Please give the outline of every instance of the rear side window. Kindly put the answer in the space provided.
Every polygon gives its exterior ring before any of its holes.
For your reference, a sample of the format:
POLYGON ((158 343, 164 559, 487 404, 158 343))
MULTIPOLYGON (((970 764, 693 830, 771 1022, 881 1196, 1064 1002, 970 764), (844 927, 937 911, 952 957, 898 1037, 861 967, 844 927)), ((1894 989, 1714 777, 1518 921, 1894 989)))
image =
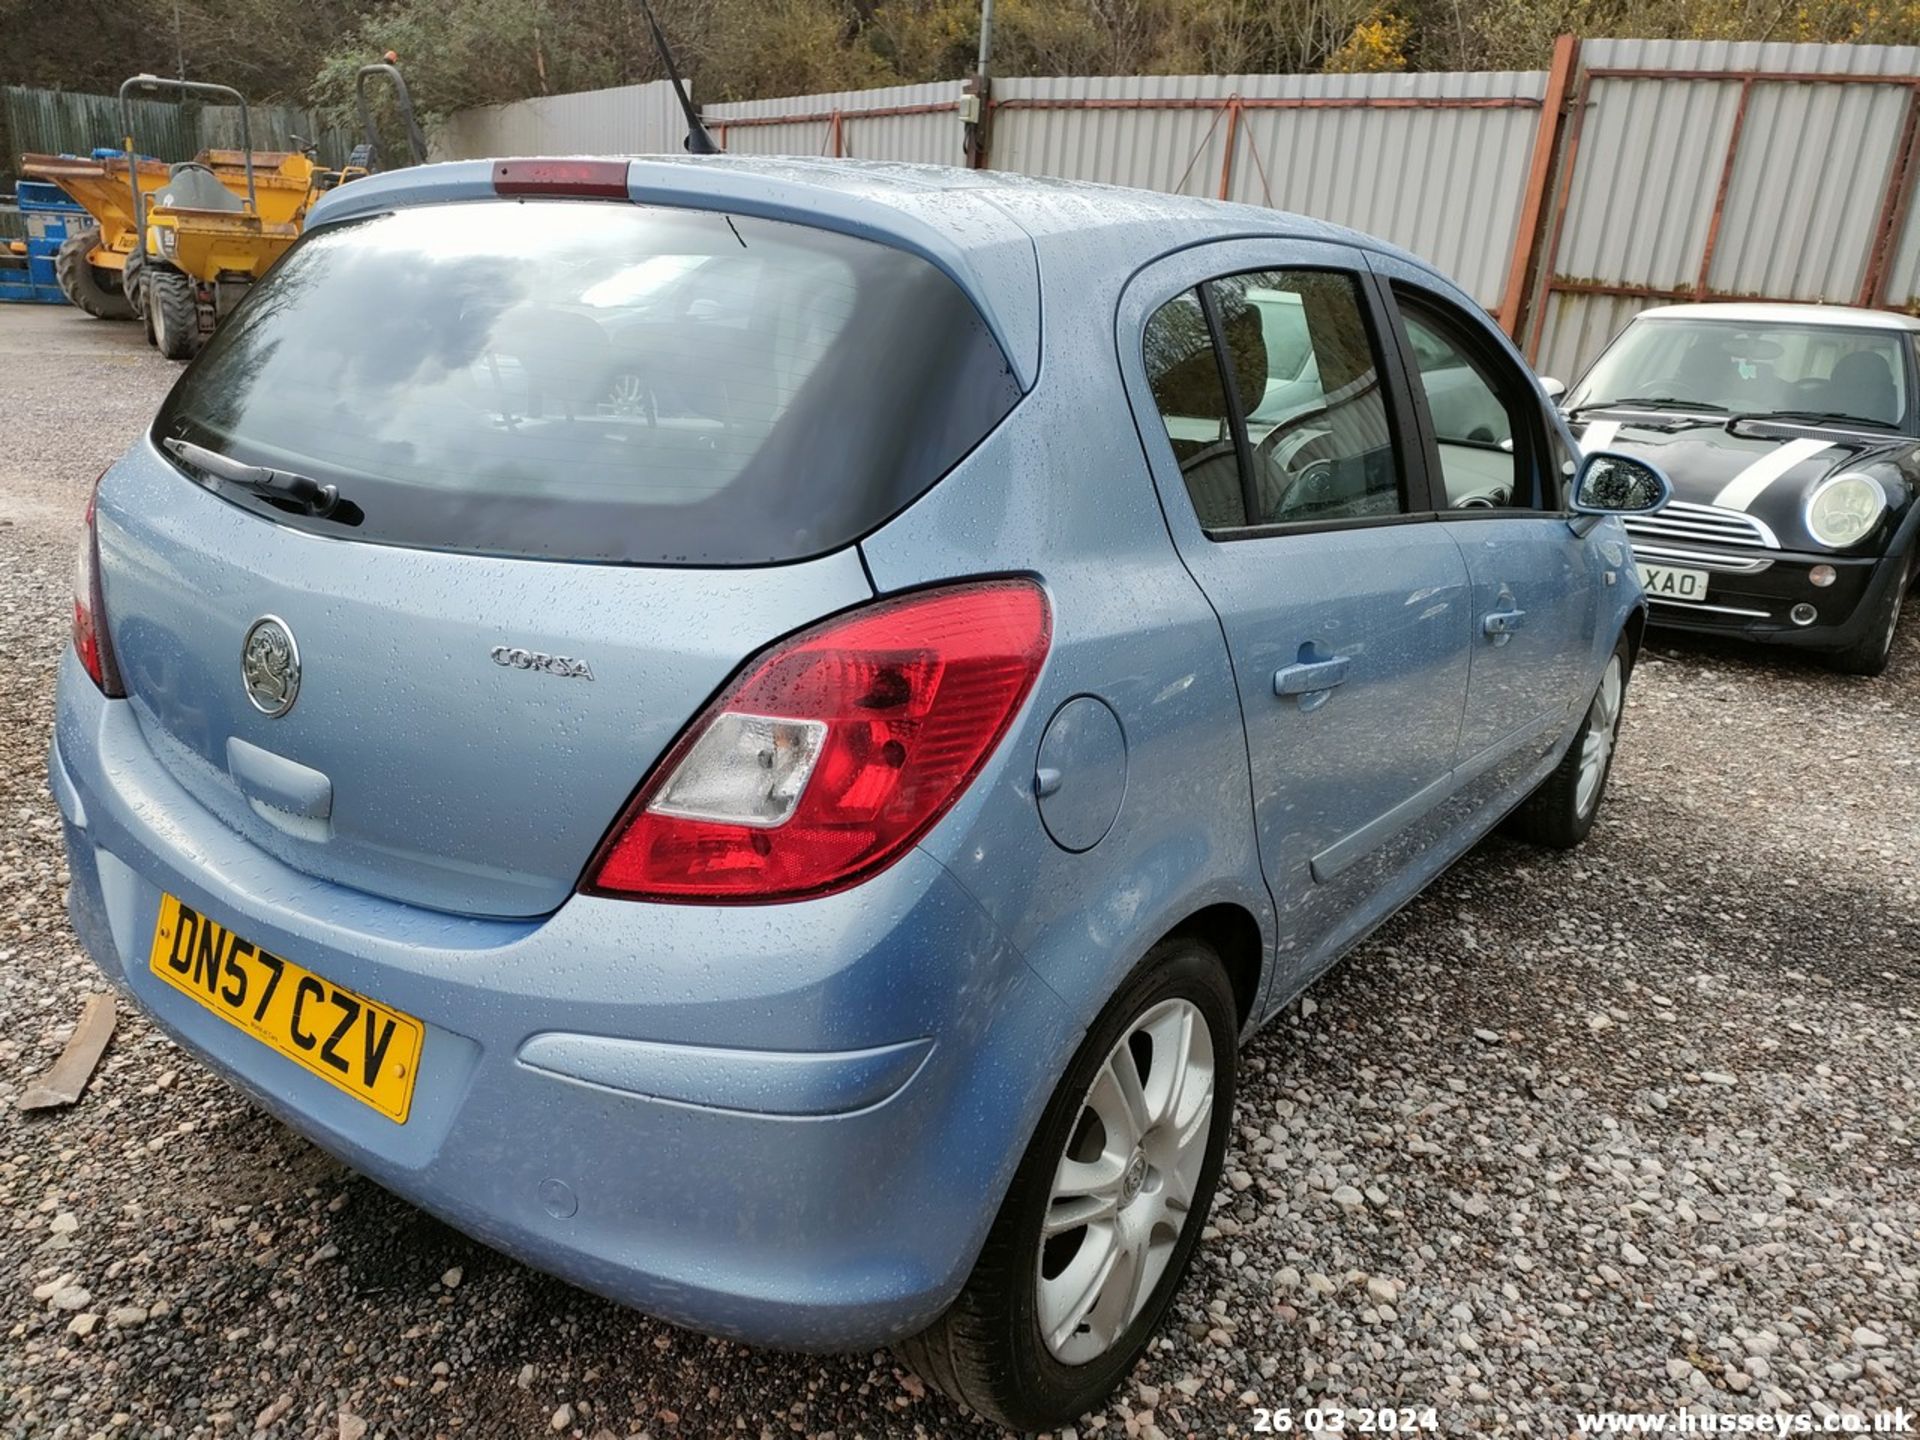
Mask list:
POLYGON ((1318 271, 1270 271, 1224 277, 1207 285, 1218 318, 1224 351, 1245 420, 1252 484, 1252 523, 1323 522, 1380 518, 1401 513, 1401 486, 1378 364, 1358 286, 1352 275, 1318 271))
POLYGON ((1401 469, 1388 416, 1374 341, 1355 279, 1341 272, 1259 271, 1216 279, 1167 303, 1150 317, 1143 342, 1148 381, 1200 522, 1214 538, 1274 524, 1355 522, 1403 514, 1401 469))
POLYGON ((1209 327, 1197 293, 1189 291, 1166 303, 1149 319, 1144 338, 1144 360, 1153 396, 1199 521, 1209 532, 1246 525, 1241 474, 1225 390, 1209 327))
MULTIPOLYGON (((710 213, 595 202, 497 201, 410 208, 314 231, 292 250, 221 329, 171 393, 156 422, 155 438, 181 437, 251 464, 277 466, 334 486, 365 515, 356 528, 275 510, 275 518, 330 534, 417 547, 588 561, 731 565, 798 560, 837 548, 870 531, 925 491, 1005 417, 1021 393, 1003 354, 969 298, 932 264, 891 247, 797 225, 710 213)), ((228 488, 238 504, 270 504, 228 488)))

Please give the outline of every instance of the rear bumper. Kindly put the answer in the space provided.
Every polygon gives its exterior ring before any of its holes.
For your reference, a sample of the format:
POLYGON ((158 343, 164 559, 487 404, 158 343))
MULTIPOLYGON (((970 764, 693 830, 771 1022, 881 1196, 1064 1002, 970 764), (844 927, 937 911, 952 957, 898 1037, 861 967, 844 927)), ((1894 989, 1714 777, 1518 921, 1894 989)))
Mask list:
POLYGON ((664 1319, 754 1343, 823 1350, 869 1347, 915 1331, 936 1316, 962 1284, 1076 1031, 1072 1018, 946 870, 919 851, 856 891, 803 904, 724 909, 575 898, 543 921, 472 920, 401 905, 294 872, 215 820, 154 761, 126 704, 104 700, 67 656, 50 770, 71 862, 74 929, 103 971, 179 1042, 281 1119, 380 1183, 498 1250, 664 1319), (327 978, 417 1016, 428 1026, 411 1113, 402 1126, 307 1072, 157 979, 145 961, 162 890, 327 978))
MULTIPOLYGON (((1656 627, 1814 650, 1841 650, 1860 640, 1875 617, 1884 586, 1904 581, 1905 556, 1855 558, 1747 549, 1719 549, 1702 544, 1688 547, 1705 558, 1710 577, 1705 602, 1667 600, 1649 593, 1649 622, 1656 627), (1833 585, 1814 586, 1808 575, 1816 565, 1830 565, 1837 573, 1833 585), (1731 567, 1765 561, 1766 568, 1750 572, 1712 568, 1716 562, 1731 567), (1812 606, 1814 617, 1804 625, 1793 618, 1796 606, 1812 606)), ((1645 554, 1636 547, 1636 559, 1643 563, 1699 568, 1701 563, 1670 558, 1664 554, 1645 554)))

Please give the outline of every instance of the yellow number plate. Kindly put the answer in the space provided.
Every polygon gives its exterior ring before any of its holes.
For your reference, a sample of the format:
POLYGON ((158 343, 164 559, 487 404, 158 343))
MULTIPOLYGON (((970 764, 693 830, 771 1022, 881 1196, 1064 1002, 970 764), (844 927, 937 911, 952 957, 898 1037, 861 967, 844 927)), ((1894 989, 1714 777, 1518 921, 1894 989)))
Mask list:
POLYGON ((150 970, 167 983, 284 1056, 399 1123, 407 1120, 425 1028, 419 1021, 338 986, 281 957, 265 951, 164 893, 150 953, 150 970))

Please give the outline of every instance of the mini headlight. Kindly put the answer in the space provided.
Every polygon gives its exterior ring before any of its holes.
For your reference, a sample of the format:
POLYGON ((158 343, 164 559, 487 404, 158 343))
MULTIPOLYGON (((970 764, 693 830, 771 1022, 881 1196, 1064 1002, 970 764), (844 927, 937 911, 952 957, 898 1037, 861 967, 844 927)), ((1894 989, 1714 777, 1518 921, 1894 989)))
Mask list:
POLYGON ((170 228, 161 227, 157 231, 158 247, 163 256, 171 257, 175 253, 177 242, 177 233, 170 228))
POLYGON ((1888 505, 1885 492, 1877 481, 1866 475, 1846 474, 1828 480, 1817 486, 1806 502, 1805 516, 1809 533, 1822 544, 1834 548, 1845 548, 1869 534, 1888 505))

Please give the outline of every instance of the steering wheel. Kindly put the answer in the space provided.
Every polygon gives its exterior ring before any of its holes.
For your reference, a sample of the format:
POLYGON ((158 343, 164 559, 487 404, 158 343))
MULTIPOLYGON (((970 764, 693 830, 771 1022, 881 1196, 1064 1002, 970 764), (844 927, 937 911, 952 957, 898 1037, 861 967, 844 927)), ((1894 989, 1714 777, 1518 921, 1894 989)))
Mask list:
POLYGON ((1256 474, 1263 465, 1271 473, 1283 477, 1282 486, 1269 515, 1261 518, 1267 524, 1294 518, 1331 503, 1339 476, 1339 457, 1334 439, 1330 434, 1322 433, 1308 438, 1282 463, 1276 460, 1274 453, 1286 427, 1279 427, 1254 449, 1253 456, 1256 474))

